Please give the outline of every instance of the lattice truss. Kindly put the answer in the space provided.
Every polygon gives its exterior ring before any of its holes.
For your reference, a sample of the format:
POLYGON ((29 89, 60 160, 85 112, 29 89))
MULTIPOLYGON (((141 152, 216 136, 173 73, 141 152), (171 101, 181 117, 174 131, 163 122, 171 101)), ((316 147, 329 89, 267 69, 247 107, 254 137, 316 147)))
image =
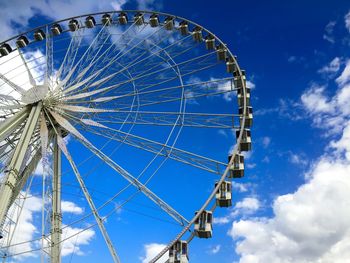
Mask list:
POLYGON ((159 219, 173 224, 175 229, 182 230, 182 234, 169 243, 164 253, 169 250, 170 262, 184 246, 179 244, 181 237, 187 233, 187 243, 196 235, 201 238, 203 233, 198 230, 187 232, 200 223, 205 212, 212 213, 220 202, 215 201, 211 209, 207 210, 215 194, 229 191, 227 178, 242 176, 240 152, 250 149, 250 127, 252 123, 252 111, 249 105, 250 91, 246 86, 244 72, 239 69, 236 59, 222 42, 208 31, 191 22, 171 16, 141 12, 115 12, 72 18, 38 28, 2 43, 0 50, 0 150, 1 185, 0 192, 1 254, 4 260, 41 250, 41 261, 60 262, 62 243, 95 226, 99 228, 114 262, 121 262, 104 224, 108 218, 123 209, 145 214, 144 207, 151 206, 157 211, 159 219), (199 180, 207 180, 205 188, 193 189, 192 199, 200 192, 199 197, 207 203, 201 209, 197 201, 192 204, 176 204, 176 195, 181 195, 181 181, 161 188, 152 182, 153 177, 176 175, 176 166, 180 172, 197 173, 199 180), (16 241, 16 231, 27 199, 38 196, 42 201, 40 231, 30 240, 16 241), (62 223, 61 196, 65 194, 64 188, 76 187, 74 194, 84 198, 91 210, 62 223), (89 180, 100 168, 117 178, 116 190, 103 198, 93 190, 93 179, 89 180), (230 134, 237 129, 237 143, 228 164, 226 152, 234 143, 224 145, 220 151, 210 153, 209 140, 218 140, 219 133, 230 134), (62 235, 67 228, 85 224, 79 232, 69 236, 62 235), (148 204, 134 209, 128 207, 135 199, 148 204), (208 185, 214 189, 208 199, 206 192, 208 185), (26 251, 15 247, 28 243, 26 251), (171 195, 162 193, 169 188, 173 188, 171 195), (207 139, 200 141, 201 134, 205 134, 207 139))

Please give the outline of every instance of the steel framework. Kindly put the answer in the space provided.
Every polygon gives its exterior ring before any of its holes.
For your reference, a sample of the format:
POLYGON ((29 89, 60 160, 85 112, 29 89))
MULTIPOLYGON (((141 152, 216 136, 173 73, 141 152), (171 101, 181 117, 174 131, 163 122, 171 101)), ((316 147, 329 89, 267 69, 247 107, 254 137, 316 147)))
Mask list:
POLYGON ((0 73, 0 86, 3 91, 0 97, 0 157, 1 168, 0 209, 1 250, 3 261, 16 256, 42 250, 42 262, 46 257, 50 262, 61 263, 63 242, 77 235, 63 237, 62 232, 69 226, 84 221, 92 215, 97 223, 81 230, 84 231, 97 224, 114 262, 121 262, 105 225, 106 219, 118 209, 122 208, 139 193, 143 195, 173 219, 181 230, 151 262, 156 262, 169 250, 174 251, 177 244, 187 232, 187 244, 195 237, 195 231, 189 232, 205 211, 214 212, 217 206, 213 201, 221 186, 228 179, 237 159, 235 156, 250 148, 250 128, 252 121, 252 111, 250 105, 250 91, 245 82, 245 72, 240 69, 236 58, 222 41, 211 32, 190 20, 164 13, 133 10, 96 13, 68 18, 36 28, 9 39, 0 44, 0 61, 11 65, 11 61, 19 60, 22 64, 0 73), (166 202, 147 185, 168 159, 215 175, 216 183, 212 191, 191 219, 186 219, 182 212, 166 202), (30 193, 32 177, 41 160, 44 168, 42 182, 42 236, 22 243, 31 243, 41 240, 41 246, 25 251, 16 251, 16 246, 21 245, 13 242, 14 231, 11 227, 21 214, 10 212, 24 209, 22 205, 15 209, 17 198, 28 199, 22 192, 26 187, 30 193), (175 146, 183 129, 220 130, 237 130, 237 139, 228 162, 219 160, 175 146), (79 168, 94 156, 127 181, 127 186, 99 206, 95 202, 79 168), (65 226, 62 223, 62 152, 70 165, 91 212, 65 226), (146 156, 153 156, 138 175, 133 174, 111 155, 124 144, 146 156), (84 161, 76 163, 66 141, 69 136, 93 154, 84 161), (102 217, 99 212, 129 188, 133 187, 137 190, 117 208, 113 208, 106 216, 102 217), (235 94, 237 94, 237 113, 218 112, 223 106, 214 100, 228 101, 231 111, 235 94), (30 56, 30 50, 44 48, 46 52, 39 57, 30 56), (154 136, 149 138, 136 132, 153 128, 154 136), (109 153, 104 152, 111 143, 118 143, 116 149, 109 153), (105 143, 98 146, 93 138, 98 138, 105 143), (145 173, 156 167, 151 175, 145 178, 145 173), (161 164, 154 165, 162 158, 161 164), (48 220, 50 227, 45 229, 48 220), (156 140, 165 137, 163 141, 156 140))

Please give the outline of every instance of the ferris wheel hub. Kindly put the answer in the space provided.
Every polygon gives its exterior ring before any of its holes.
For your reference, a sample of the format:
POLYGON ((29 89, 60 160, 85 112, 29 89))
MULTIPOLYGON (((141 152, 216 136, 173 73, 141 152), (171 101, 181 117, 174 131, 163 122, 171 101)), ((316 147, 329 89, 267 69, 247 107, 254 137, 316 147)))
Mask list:
POLYGON ((44 99, 48 93, 49 89, 47 85, 38 85, 31 88, 24 93, 22 94, 21 101, 26 104, 31 104, 35 103, 44 99))

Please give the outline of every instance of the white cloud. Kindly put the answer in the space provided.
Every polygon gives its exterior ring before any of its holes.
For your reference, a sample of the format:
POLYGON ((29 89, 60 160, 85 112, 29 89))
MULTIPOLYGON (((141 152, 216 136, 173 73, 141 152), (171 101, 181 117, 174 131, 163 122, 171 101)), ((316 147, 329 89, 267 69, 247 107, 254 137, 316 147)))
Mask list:
POLYGON ((63 213, 69 213, 78 214, 82 214, 84 209, 78 206, 74 203, 69 201, 62 201, 61 204, 61 208, 63 213))
MULTIPOLYGON (((236 96, 235 92, 232 92, 232 85, 231 81, 228 81, 224 82, 217 82, 217 91, 220 92, 226 92, 223 94, 223 98, 228 102, 231 102, 236 96)), ((212 81, 214 81, 214 79, 209 79, 212 81)))
MULTIPOLYGON (((237 241, 236 251, 240 256, 240 263, 254 262, 269 263, 312 263, 340 263, 347 262, 350 256, 349 250, 345 250, 350 241, 350 212, 349 208, 350 192, 350 121, 348 121, 349 108, 350 86, 346 85, 341 87, 333 97, 327 97, 322 89, 313 89, 315 95, 320 101, 316 103, 309 99, 311 95, 310 91, 306 92, 308 99, 304 99, 305 107, 323 128, 333 128, 336 134, 341 134, 340 139, 332 141, 326 148, 326 152, 312 167, 309 172, 305 174, 305 184, 301 185, 295 192, 277 197, 273 204, 273 216, 269 218, 258 218, 234 221, 228 234, 237 241)), ((297 163, 303 162, 301 157, 291 154, 292 160, 297 163)))
MULTIPOLYGON (((21 213, 18 206, 13 206, 11 209, 15 212, 12 213, 12 222, 18 220, 17 226, 12 239, 11 244, 15 244, 20 243, 20 245, 12 246, 7 253, 12 254, 21 254, 14 257, 15 260, 23 261, 27 258, 38 257, 39 253, 38 251, 26 252, 35 249, 39 249, 41 245, 41 241, 33 242, 25 242, 38 238, 40 234, 40 230, 36 219, 42 208, 42 203, 41 198, 28 194, 21 213)), ((88 245, 91 241, 95 234, 94 230, 89 229, 74 237, 63 242, 62 247, 62 256, 66 256, 74 252, 77 255, 83 255, 84 253, 81 249, 81 245, 88 245)), ((80 212, 79 208, 76 204, 66 201, 62 201, 62 209, 67 212, 76 213, 80 212)), ((82 230, 82 228, 75 228, 63 226, 64 227, 62 239, 76 234, 82 230)), ((49 245, 46 239, 43 246, 47 247, 49 245)), ((13 232, 14 225, 11 223, 11 228, 13 232)), ((25 196, 25 192, 21 192, 21 196, 25 196)), ((2 240, 6 240, 6 236, 5 238, 2 240)))
POLYGON ((251 215, 258 211, 260 209, 261 205, 260 201, 257 198, 253 197, 246 197, 241 201, 237 202, 233 209, 230 212, 227 216, 221 217, 214 217, 214 219, 213 223, 216 224, 220 225, 225 224, 232 222, 232 220, 238 216, 244 216, 251 215))
POLYGON ((350 32, 350 11, 345 15, 344 19, 345 21, 345 25, 349 32, 350 32))
MULTIPOLYGON (((154 243, 150 243, 152 244, 148 244, 144 245, 144 251, 145 255, 142 257, 140 259, 142 263, 147 263, 151 260, 160 252, 164 249, 166 245, 164 244, 154 243)), ((161 263, 165 263, 168 259, 168 255, 167 253, 161 257, 157 262, 161 263)))
POLYGON ((350 79, 350 60, 348 60, 347 65, 337 80, 339 87, 334 96, 330 96, 326 95, 326 86, 318 86, 314 84, 302 94, 301 98, 302 106, 312 121, 315 126, 323 129, 326 131, 325 135, 335 134, 341 132, 350 117, 350 84, 346 84, 350 79))
POLYGON ((84 255, 84 253, 81 248, 82 245, 88 245, 92 240, 95 235, 95 231, 92 229, 88 229, 82 232, 82 228, 77 228, 67 227, 63 224, 64 229, 62 235, 63 238, 71 236, 75 236, 63 242, 62 245, 61 252, 62 256, 66 256, 71 254, 73 253, 80 256, 80 255, 84 255))
POLYGON ((311 88, 306 91, 301 97, 301 101, 308 111, 313 112, 322 113, 331 111, 333 109, 332 105, 328 100, 328 99, 324 94, 325 87, 322 86, 312 85, 311 88))
POLYGON ((226 216, 222 217, 214 217, 213 219, 213 223, 218 225, 227 224, 230 222, 231 222, 231 218, 229 216, 226 216))
POLYGON ((252 187, 251 186, 250 184, 238 183, 234 181, 232 181, 232 188, 240 192, 246 192, 248 191, 248 187, 252 187))
POLYGON ((263 137, 262 140, 263 147, 266 148, 270 145, 271 141, 271 138, 266 136, 267 137, 263 137))
POLYGON ((243 220, 234 222, 229 234, 235 239, 242 238, 237 244, 236 252, 242 256, 240 262, 256 262, 257 258, 262 263, 267 262, 271 263, 314 262, 322 263, 331 262, 346 262, 341 248, 349 242, 350 226, 350 212, 349 208, 350 192, 350 167, 349 163, 345 164, 341 161, 323 158, 313 168, 310 181, 303 185, 295 193, 279 196, 275 201, 273 207, 274 215, 271 219, 261 218, 253 220, 243 220))
POLYGON ((207 253, 211 255, 214 255, 218 253, 221 249, 221 245, 217 245, 215 246, 214 246, 209 249, 207 253))
POLYGON ((305 156, 300 154, 296 154, 291 152, 289 152, 289 162, 291 162, 293 164, 305 166, 308 162, 305 156))
POLYGON ((15 0, 11 1, 2 2, 0 12, 0 24, 2 25, 2 29, 0 33, 0 39, 4 40, 15 35, 28 28, 30 19, 34 16, 38 14, 44 15, 51 19, 56 20, 92 12, 101 11, 108 11, 112 9, 120 10, 127 0, 101 1, 87 0, 68 0, 64 1, 50 0, 42 0, 30 1, 15 0))
POLYGON ((245 212, 246 213, 253 213, 257 211, 260 207, 260 203, 258 199, 253 197, 248 197, 246 198, 245 198, 241 201, 236 204, 235 207, 236 210, 240 210, 245 212))
POLYGON ((349 82, 350 78, 350 61, 349 59, 346 63, 345 69, 344 69, 342 73, 336 80, 336 81, 339 85, 343 85, 349 82))
MULTIPOLYGON (((11 218, 15 223, 17 219, 18 221, 16 229, 13 235, 11 244, 22 243, 19 245, 10 247, 8 251, 9 254, 15 254, 24 252, 29 251, 36 248, 36 242, 24 242, 26 241, 34 239, 36 234, 38 234, 38 230, 34 223, 34 213, 41 211, 42 203, 40 198, 32 196, 27 199, 23 206, 22 212, 18 206, 12 206, 11 210, 14 211, 11 218)), ((34 252, 29 252, 14 257, 15 260, 22 260, 29 257, 37 257, 38 255, 34 252)), ((13 223, 10 223, 12 230, 14 226, 13 223)), ((24 195, 23 191, 21 194, 24 195)), ((6 238, 3 239, 6 240, 6 238)))
MULTIPOLYGON (((231 102, 235 97, 236 99, 236 93, 234 92, 232 92, 232 85, 231 81, 227 81, 223 82, 217 82, 217 91, 220 92, 225 92, 223 95, 224 100, 228 102, 231 102)), ((247 87, 253 89, 255 88, 255 84, 251 81, 247 80, 246 83, 247 87)), ((216 79, 211 78, 210 81, 214 81, 216 79)))
POLYGON ((334 35, 333 34, 334 28, 336 24, 336 22, 335 21, 331 21, 326 25, 325 30, 325 32, 323 36, 323 40, 324 39, 328 41, 333 44, 334 43, 335 43, 334 35))
POLYGON ((251 81, 247 80, 246 83, 247 87, 251 89, 254 89, 256 87, 255 83, 254 83, 251 81))
POLYGON ((162 8, 162 1, 150 0, 137 0, 138 5, 138 9, 141 10, 149 10, 154 8, 158 10, 162 8))
POLYGON ((337 73, 339 71, 341 64, 341 59, 339 57, 335 57, 329 64, 323 67, 318 71, 319 73, 332 74, 337 73))

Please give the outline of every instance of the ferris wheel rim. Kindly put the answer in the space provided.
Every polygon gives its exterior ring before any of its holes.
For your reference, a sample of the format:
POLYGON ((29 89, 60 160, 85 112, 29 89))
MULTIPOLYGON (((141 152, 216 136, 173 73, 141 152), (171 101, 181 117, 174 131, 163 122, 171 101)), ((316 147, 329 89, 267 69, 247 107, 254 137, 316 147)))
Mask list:
MULTIPOLYGON (((148 11, 136 10, 121 10, 119 11, 113 11, 92 13, 63 19, 41 26, 17 35, 5 41, 0 44, 1 45, 12 40, 17 38, 23 35, 34 32, 35 30, 44 28, 54 24, 68 21, 72 19, 86 17, 92 15, 101 15, 107 13, 123 13, 121 12, 134 13, 139 12, 145 14, 154 14, 154 13, 165 16, 170 16, 174 18, 186 21, 195 26, 201 26, 202 30, 214 37, 216 41, 217 41, 225 47, 227 51, 233 59, 239 73, 242 77, 242 72, 236 59, 229 48, 214 34, 205 28, 196 23, 192 21, 179 16, 175 16, 167 13, 159 12, 148 11)), ((224 181, 229 171, 229 167, 233 164, 233 159, 232 157, 220 179, 218 184, 197 214, 184 229, 186 229, 180 237, 181 232, 172 242, 168 244, 166 251, 177 241, 184 235, 194 223, 201 213, 207 208, 209 204, 213 199, 222 182, 224 181)), ((238 146, 242 140, 243 132, 245 126, 246 110, 246 85, 242 79, 243 93, 244 99, 243 112, 243 116, 242 120, 240 127, 240 132, 232 154, 234 157, 238 152, 238 146)), ((157 260, 156 258, 150 261, 155 263, 157 260)))

